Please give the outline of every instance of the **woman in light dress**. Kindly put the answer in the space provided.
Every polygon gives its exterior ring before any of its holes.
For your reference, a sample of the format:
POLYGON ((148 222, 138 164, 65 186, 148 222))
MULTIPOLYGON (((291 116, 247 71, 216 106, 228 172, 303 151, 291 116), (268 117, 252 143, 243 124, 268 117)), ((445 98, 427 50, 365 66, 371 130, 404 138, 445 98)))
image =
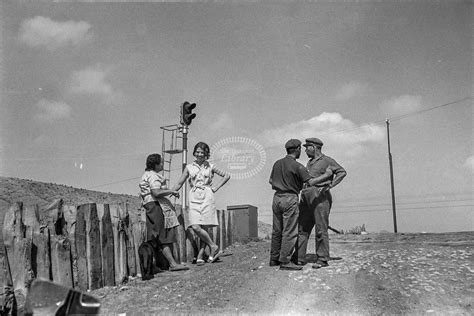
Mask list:
POLYGON ((189 209, 186 227, 191 227, 200 239, 201 243, 196 262, 199 265, 204 263, 203 257, 206 244, 210 249, 209 262, 213 262, 217 260, 221 253, 217 244, 213 242, 207 231, 208 228, 218 226, 217 212, 215 204, 214 193, 220 189, 230 178, 230 175, 220 170, 214 165, 209 163, 210 151, 209 146, 203 142, 199 142, 194 146, 193 154, 196 159, 195 161, 187 165, 177 184, 173 187, 173 191, 178 191, 187 179, 190 185, 189 200, 189 209), (213 181, 214 174, 220 175, 223 179, 217 186, 213 181))

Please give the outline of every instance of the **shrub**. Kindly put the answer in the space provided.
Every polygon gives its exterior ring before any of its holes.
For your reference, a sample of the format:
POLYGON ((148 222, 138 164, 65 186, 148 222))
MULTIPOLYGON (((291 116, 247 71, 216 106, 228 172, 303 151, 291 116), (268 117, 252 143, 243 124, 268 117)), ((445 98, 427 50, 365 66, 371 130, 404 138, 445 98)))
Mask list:
POLYGON ((366 232, 365 225, 365 224, 360 225, 362 226, 355 226, 355 227, 343 232, 345 234, 354 234, 359 235, 363 232, 366 232))

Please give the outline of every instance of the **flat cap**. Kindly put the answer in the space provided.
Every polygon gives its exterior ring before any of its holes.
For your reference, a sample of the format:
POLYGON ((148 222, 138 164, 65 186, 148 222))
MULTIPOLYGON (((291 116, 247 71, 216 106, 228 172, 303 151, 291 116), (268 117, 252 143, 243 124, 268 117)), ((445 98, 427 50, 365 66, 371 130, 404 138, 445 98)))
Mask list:
POLYGON ((301 141, 297 139, 291 139, 286 142, 285 147, 286 149, 291 148, 296 148, 300 146, 301 146, 301 141))
POLYGON ((307 142, 302 146, 312 146, 314 145, 323 146, 323 142, 319 139, 317 138, 307 138, 305 141, 307 142))

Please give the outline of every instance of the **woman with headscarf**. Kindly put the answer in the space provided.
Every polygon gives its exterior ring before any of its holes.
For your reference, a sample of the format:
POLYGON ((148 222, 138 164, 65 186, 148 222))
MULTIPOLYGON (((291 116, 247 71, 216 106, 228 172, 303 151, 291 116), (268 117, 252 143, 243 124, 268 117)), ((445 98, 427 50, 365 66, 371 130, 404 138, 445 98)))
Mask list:
POLYGON ((163 163, 161 155, 157 154, 150 154, 147 158, 145 171, 139 183, 140 195, 143 207, 146 211, 146 224, 147 232, 146 241, 151 242, 155 248, 160 247, 163 254, 169 263, 169 270, 173 271, 188 270, 189 268, 176 262, 172 253, 172 244, 177 241, 176 234, 176 226, 179 225, 173 205, 166 197, 171 195, 179 198, 179 192, 176 190, 169 190, 166 184, 166 180, 159 172, 163 170, 163 163))

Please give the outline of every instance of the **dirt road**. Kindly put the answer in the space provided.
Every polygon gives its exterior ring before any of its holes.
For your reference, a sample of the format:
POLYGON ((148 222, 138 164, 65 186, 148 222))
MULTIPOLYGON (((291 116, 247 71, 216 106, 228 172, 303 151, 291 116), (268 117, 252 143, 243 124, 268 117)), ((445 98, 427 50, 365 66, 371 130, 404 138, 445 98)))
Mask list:
MULTIPOLYGON (((357 235, 331 235, 331 255, 344 258, 339 261, 330 261, 330 267, 314 270, 308 263, 302 271, 291 272, 268 266, 269 252, 269 241, 254 242, 243 245, 234 245, 226 250, 233 255, 223 257, 221 262, 199 266, 191 265, 191 270, 184 272, 166 272, 155 275, 155 279, 144 282, 137 278, 122 286, 97 290, 91 293, 102 299, 102 312, 133 314, 156 313, 171 314, 175 313, 248 314, 349 314, 372 315, 389 314, 470 315, 474 314, 474 232, 444 234, 379 234, 357 235)), ((314 260, 314 250, 307 256, 310 261, 314 260)))

